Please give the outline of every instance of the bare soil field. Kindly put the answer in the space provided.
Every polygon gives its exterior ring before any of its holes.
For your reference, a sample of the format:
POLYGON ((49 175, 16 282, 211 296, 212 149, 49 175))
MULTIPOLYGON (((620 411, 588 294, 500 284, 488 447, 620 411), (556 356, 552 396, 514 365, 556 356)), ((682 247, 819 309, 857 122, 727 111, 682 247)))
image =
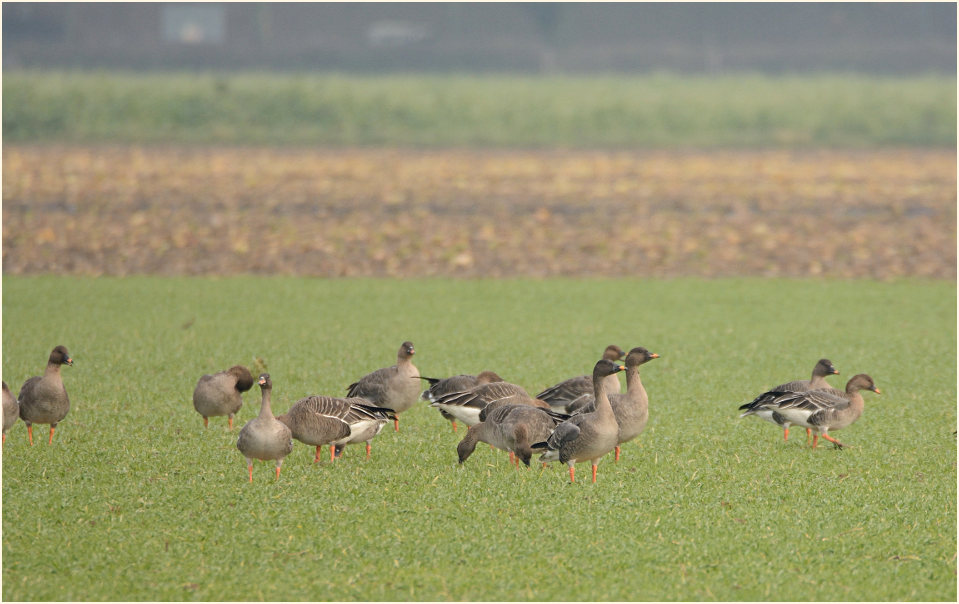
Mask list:
POLYGON ((13 275, 52 273, 82 275, 225 275, 242 273, 317 276, 423 277, 672 276, 755 276, 895 279, 901 277, 956 278, 956 153, 951 150, 817 151, 535 151, 168 147, 5 145, 3 152, 3 272, 13 275))

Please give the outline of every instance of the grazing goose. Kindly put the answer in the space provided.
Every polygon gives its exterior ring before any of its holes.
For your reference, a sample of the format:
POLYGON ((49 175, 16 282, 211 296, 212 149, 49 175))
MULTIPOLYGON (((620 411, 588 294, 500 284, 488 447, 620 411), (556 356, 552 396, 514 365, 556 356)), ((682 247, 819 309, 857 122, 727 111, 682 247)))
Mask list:
POLYGON ((351 443, 366 442, 367 460, 371 451, 371 441, 380 431, 387 420, 397 418, 392 410, 368 405, 368 400, 361 398, 350 398, 346 399, 324 396, 309 396, 296 402, 287 413, 281 415, 276 418, 289 427, 293 437, 307 445, 315 447, 314 463, 319 460, 322 446, 330 443, 331 461, 340 455, 344 446, 351 443))
POLYGON ((594 394, 596 401, 596 410, 590 413, 578 414, 559 424, 546 442, 540 442, 531 446, 535 450, 546 450, 540 457, 541 461, 546 462, 558 460, 568 465, 571 482, 575 482, 574 467, 575 462, 590 460, 592 467, 592 482, 596 482, 597 467, 600 457, 613 450, 617 444, 618 428, 606 391, 606 377, 624 369, 624 367, 602 358, 595 366, 593 372, 594 394))
POLYGON ((50 425, 49 445, 51 444, 56 426, 68 414, 70 407, 69 398, 62 381, 60 369, 61 365, 74 365, 66 347, 59 345, 52 350, 43 377, 35 376, 30 378, 22 385, 18 397, 20 415, 27 427, 29 442, 33 446, 32 427, 34 423, 50 425))
POLYGON ((19 416, 19 406, 17 401, 13 396, 6 382, 2 380, 2 394, 3 412, 2 435, 2 442, 4 442, 9 428, 13 426, 19 416))
MULTIPOLYGON (((591 397, 593 393, 592 377, 588 375, 582 375, 565 380, 546 389, 536 395, 537 399, 545 401, 556 410, 565 413, 570 413, 569 406, 583 397, 591 397)), ((621 348, 615 345, 609 345, 605 350, 602 358, 607 360, 614 361, 622 359, 625 353, 621 348)), ((618 393, 622 390, 617 374, 606 377, 608 394, 618 393)))
MULTIPOLYGON (((641 381, 638 368, 641 365, 660 356, 656 353, 652 353, 642 347, 637 347, 630 350, 625 359, 625 369, 627 388, 627 393, 614 393, 608 395, 619 428, 615 453, 615 460, 620 459, 621 445, 635 438, 645 429, 648 419, 648 395, 641 381)), ((595 397, 591 395, 587 398, 582 398, 574 405, 568 406, 568 411, 572 414, 595 411, 595 397)))
POLYGON ((269 374, 265 373, 259 376, 258 381, 262 394, 261 408, 257 417, 250 420, 240 430, 236 446, 246 458, 249 471, 249 482, 253 482, 253 459, 268 460, 276 460, 276 479, 279 478, 283 459, 292 451, 293 443, 290 429, 273 416, 270 403, 272 388, 272 382, 269 374))
POLYGON ((846 446, 827 434, 831 430, 838 430, 849 426, 861 416, 864 408, 864 400, 859 391, 866 390, 881 394, 871 377, 865 374, 857 374, 848 381, 844 393, 838 395, 826 390, 812 390, 797 393, 791 392, 773 393, 774 397, 767 404, 791 423, 811 429, 816 433, 813 439, 812 448, 816 448, 820 436, 840 447, 846 446))
POLYGON ((193 405, 196 410, 203 418, 204 426, 208 428, 208 417, 228 415, 228 427, 232 431, 234 415, 241 409, 243 403, 241 394, 251 389, 254 383, 254 379, 250 371, 245 366, 238 365, 212 375, 207 374, 200 377, 193 393, 193 405))
POLYGON ((532 399, 526 390, 519 385, 503 381, 478 385, 464 392, 455 392, 440 396, 430 406, 445 412, 469 426, 477 424, 481 421, 480 414, 489 404, 521 404, 532 399))
MULTIPOLYGON (((754 415, 784 428, 784 440, 788 440, 789 430, 791 423, 775 410, 775 405, 766 406, 775 398, 775 394, 784 392, 797 393, 825 389, 834 395, 843 396, 844 392, 830 386, 825 378, 830 375, 838 375, 839 371, 834 366, 832 362, 824 358, 818 361, 813 370, 811 380, 796 380, 772 388, 758 396, 750 402, 738 407, 745 412, 740 417, 754 415)), ((807 441, 811 431, 807 429, 807 441)))
POLYGON ((395 412, 397 417, 394 421, 394 429, 398 432, 398 414, 414 406, 420 395, 419 372, 411 360, 415 352, 412 342, 406 341, 401 346, 398 352, 396 365, 379 369, 364 376, 347 388, 347 396, 364 398, 375 406, 386 408, 395 412))
POLYGON ((508 452, 517 465, 520 460, 528 467, 533 452, 530 447, 531 443, 545 441, 558 423, 556 418, 543 409, 527 405, 504 405, 489 413, 484 421, 470 427, 457 447, 460 465, 474 452, 477 442, 481 441, 508 452))
MULTIPOLYGON (((421 394, 421 399, 431 403, 435 402, 444 395, 466 391, 479 385, 504 381, 493 371, 484 371, 477 375, 462 374, 443 379, 420 376, 420 378, 429 382, 431 386, 421 394)), ((453 431, 457 431, 456 417, 441 408, 437 408, 441 415, 446 419, 451 422, 453 431)))

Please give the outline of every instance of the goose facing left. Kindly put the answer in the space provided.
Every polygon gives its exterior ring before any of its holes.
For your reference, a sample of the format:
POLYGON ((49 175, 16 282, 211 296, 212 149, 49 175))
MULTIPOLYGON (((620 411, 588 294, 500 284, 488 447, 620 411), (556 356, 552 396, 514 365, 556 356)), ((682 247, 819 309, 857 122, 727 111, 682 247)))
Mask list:
POLYGON ((33 423, 50 424, 49 444, 52 444, 55 427, 61 422, 70 410, 70 401, 61 376, 61 365, 73 365, 73 360, 64 345, 58 345, 51 351, 43 376, 35 376, 28 379, 21 388, 18 397, 20 415, 27 427, 29 442, 33 445, 32 428, 33 423))
POLYGON ((247 461, 249 473, 249 482, 253 482, 253 459, 268 460, 276 460, 276 479, 279 479, 283 459, 292 451, 293 445, 291 430, 272 415, 271 402, 272 382, 269 374, 264 373, 259 376, 258 381, 262 393, 261 406, 258 416, 250 420, 241 428, 236 445, 247 461))

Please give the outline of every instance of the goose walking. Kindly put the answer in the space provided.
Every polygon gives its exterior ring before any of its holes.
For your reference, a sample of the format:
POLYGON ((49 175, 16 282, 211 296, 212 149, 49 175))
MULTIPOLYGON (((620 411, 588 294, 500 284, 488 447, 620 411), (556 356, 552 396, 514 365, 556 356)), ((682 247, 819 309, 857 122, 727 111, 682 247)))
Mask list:
MULTIPOLYGON (((570 406, 584 397, 592 397, 593 393, 592 377, 588 375, 582 375, 565 380, 550 387, 537 394, 535 398, 546 402, 557 411, 564 413, 570 413, 570 406)), ((605 350, 602 358, 611 361, 618 361, 626 354, 621 348, 615 345, 609 345, 605 350)), ((608 394, 619 393, 622 388, 617 374, 606 377, 608 394)))
POLYGON ((271 402, 272 382, 269 374, 265 373, 259 376, 258 381, 262 394, 261 407, 258 416, 247 422, 240 430, 236 446, 246 458, 249 472, 249 482, 253 482, 253 459, 268 460, 276 460, 276 479, 279 479, 283 459, 291 452, 293 447, 291 430, 272 415, 271 402))
POLYGON ((416 403, 420 395, 419 370, 413 365, 412 360, 415 350, 412 342, 406 341, 400 346, 397 356, 397 363, 393 366, 379 369, 364 376, 347 388, 347 398, 358 397, 366 399, 374 406, 386 408, 394 411, 397 416, 394 420, 394 429, 398 432, 398 415, 410 408, 416 403))
POLYGON ((254 384, 254 379, 249 369, 240 365, 236 365, 227 370, 211 375, 207 374, 200 377, 193 392, 193 404, 196 411, 201 414, 205 427, 208 427, 208 417, 228 415, 228 427, 232 431, 234 416, 242 406, 242 393, 251 389, 254 384))
MULTIPOLYGON (((649 415, 648 411, 649 399, 639 375, 639 366, 653 359, 659 358, 658 354, 649 352, 645 347, 635 347, 628 352, 625 361, 625 369, 627 388, 627 393, 614 393, 608 395, 618 426, 617 444, 615 448, 615 462, 620 459, 621 445, 634 439, 645 429, 649 415)), ((595 397, 591 395, 587 398, 583 398, 566 408, 572 414, 595 411, 595 397)))
POLYGON ((473 452, 478 442, 486 442, 492 446, 508 452, 512 461, 517 464, 520 460, 528 467, 533 452, 531 447, 532 443, 545 441, 558 423, 556 418, 543 409, 527 405, 504 405, 490 412, 485 420, 470 427, 457 447, 459 463, 463 464, 473 452))
MULTIPOLYGON (((840 375, 838 371, 830 360, 823 358, 818 361, 813 370, 810 380, 796 380, 772 388, 756 397, 750 402, 738 407, 745 412, 740 415, 740 418, 753 415, 782 427, 784 431, 784 440, 788 441, 789 430, 792 423, 781 414, 777 412, 774 404, 770 405, 779 393, 800 393, 815 390, 826 390, 835 395, 842 396, 845 392, 831 387, 825 379, 830 375, 840 375)), ((807 442, 812 430, 807 429, 807 442)))
POLYGON ((776 393, 766 405, 785 418, 789 423, 805 427, 815 433, 811 447, 815 449, 820 436, 841 448, 845 446, 827 433, 847 427, 856 421, 861 415, 864 409, 864 400, 859 391, 868 390, 880 395, 882 393, 868 374, 857 374, 848 381, 844 392, 838 395, 826 390, 813 390, 795 393, 791 392, 776 393))
MULTIPOLYGON (((503 382, 502 378, 492 371, 484 371, 477 375, 462 374, 442 379, 420 376, 420 378, 429 382, 430 387, 422 392, 421 399, 433 403, 446 395, 467 391, 477 386, 495 382, 503 382)), ((456 417, 442 408, 437 408, 443 418, 451 422, 453 432, 457 431, 456 417)))
POLYGON ((331 461, 340 456, 345 445, 362 442, 366 442, 366 459, 370 458, 372 438, 377 435, 388 420, 397 418, 392 410, 368 405, 367 399, 357 398, 346 399, 324 396, 311 396, 298 400, 288 412, 276 418, 289 427, 293 437, 303 443, 315 447, 314 463, 320 460, 321 446, 329 444, 331 461))
POLYGON ((63 420, 70 410, 70 401, 61 376, 61 365, 73 365, 73 361, 65 346, 59 345, 51 351, 43 376, 35 376, 28 379, 21 387, 18 397, 20 418, 26 423, 30 445, 33 446, 32 427, 34 423, 50 425, 49 444, 52 444, 55 429, 59 422, 63 420))
POLYGON ((571 482, 575 482, 574 465, 580 461, 590 461, 592 468, 592 482, 596 482, 598 460, 616 447, 618 434, 618 426, 606 392, 606 377, 624 369, 624 367, 604 358, 596 363, 593 372, 594 395, 596 400, 595 411, 576 415, 558 425, 546 441, 537 443, 531 447, 535 450, 546 450, 540 457, 541 461, 546 462, 558 460, 568 465, 571 482))
POLYGON ((3 412, 2 435, 2 442, 4 442, 8 431, 15 423, 19 416, 19 405, 17 401, 13 396, 6 382, 2 380, 2 394, 3 412))

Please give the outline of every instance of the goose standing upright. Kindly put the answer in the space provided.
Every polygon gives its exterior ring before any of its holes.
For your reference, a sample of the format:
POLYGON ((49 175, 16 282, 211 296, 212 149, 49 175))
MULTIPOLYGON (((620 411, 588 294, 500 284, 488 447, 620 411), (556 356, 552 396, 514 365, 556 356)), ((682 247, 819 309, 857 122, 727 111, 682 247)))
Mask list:
MULTIPOLYGON (((537 394, 535 398, 547 402, 553 409, 562 413, 570 413, 570 406, 584 397, 592 397, 593 393, 592 377, 588 375, 582 375, 565 380, 550 387, 537 394)), ((609 345, 604 351, 602 358, 611 361, 618 361, 626 354, 621 348, 615 345, 609 345)), ((620 393, 621 385, 618 376, 614 374, 606 378, 607 394, 620 393)))
POLYGON ((269 374, 265 373, 259 376, 258 381, 262 394, 261 407, 258 416, 250 420, 241 428, 236 445, 242 454, 246 457, 249 473, 249 482, 253 482, 253 459, 268 460, 276 460, 276 479, 279 479, 283 459, 291 452, 293 447, 291 430, 272 415, 271 402, 272 382, 269 374))
POLYGON ((21 387, 18 398, 20 416, 26 425, 30 444, 33 445, 32 430, 33 423, 50 424, 49 444, 51 444, 56 426, 69 413, 70 401, 63 383, 60 369, 62 364, 73 365, 73 361, 65 346, 59 345, 52 350, 43 377, 35 376, 28 379, 21 387))
MULTIPOLYGON (((842 396, 845 392, 831 387, 825 378, 830 375, 839 375, 838 371, 830 360, 823 358, 818 361, 813 370, 810 380, 796 380, 774 387, 759 395, 750 402, 739 407, 740 410, 744 410, 740 417, 755 415, 760 418, 780 426, 784 429, 784 440, 788 440, 789 429, 793 423, 776 411, 774 404, 770 405, 779 393, 800 393, 815 390, 828 390, 832 395, 842 396)), ((807 442, 811 431, 807 428, 807 442)))
POLYGON ((546 462, 558 460, 568 465, 571 482, 575 482, 574 467, 576 462, 590 460, 592 468, 592 482, 596 482, 598 460, 616 447, 618 434, 618 426, 606 392, 605 378, 625 368, 606 359, 601 359, 594 367, 593 373, 594 395, 596 400, 595 411, 576 415, 558 425, 546 442, 537 443, 531 447, 535 450, 546 450, 540 457, 541 461, 546 462))
POLYGON ((868 390, 880 394, 882 393, 868 374, 857 374, 848 381, 844 393, 838 395, 826 390, 813 390, 796 393, 785 392, 779 393, 767 404, 791 423, 802 426, 815 431, 811 448, 816 448, 820 436, 832 442, 841 449, 845 445, 827 434, 831 430, 839 430, 852 424, 860 417, 864 409, 864 400, 859 391, 868 390))
POLYGON ((212 375, 207 374, 200 377, 193 393, 193 402, 195 410, 203 416, 204 426, 208 428, 208 417, 228 415, 228 428, 232 430, 234 417, 241 407, 243 403, 241 394, 251 389, 254 384, 254 379, 250 371, 245 366, 238 365, 212 375))
POLYGON ((347 397, 358 397, 366 399, 374 406, 386 408, 395 412, 397 417, 394 421, 394 429, 398 432, 398 415, 415 404, 420 394, 419 372, 411 360, 415 352, 413 344, 406 340, 399 349, 396 364, 390 367, 379 369, 364 376, 347 388, 347 397))
MULTIPOLYGON (((619 461, 621 445, 637 437, 645 428, 648 421, 648 395, 639 376, 639 366, 660 356, 642 347, 635 347, 626 355, 625 366, 627 393, 609 393, 608 397, 619 427, 614 460, 619 461)), ((583 398, 566 408, 572 414, 595 411, 595 397, 591 395, 587 398, 583 398)))
POLYGON ((6 382, 2 380, 2 394, 3 412, 2 435, 2 442, 4 442, 8 431, 15 423, 19 416, 19 405, 17 401, 13 396, 6 382))

